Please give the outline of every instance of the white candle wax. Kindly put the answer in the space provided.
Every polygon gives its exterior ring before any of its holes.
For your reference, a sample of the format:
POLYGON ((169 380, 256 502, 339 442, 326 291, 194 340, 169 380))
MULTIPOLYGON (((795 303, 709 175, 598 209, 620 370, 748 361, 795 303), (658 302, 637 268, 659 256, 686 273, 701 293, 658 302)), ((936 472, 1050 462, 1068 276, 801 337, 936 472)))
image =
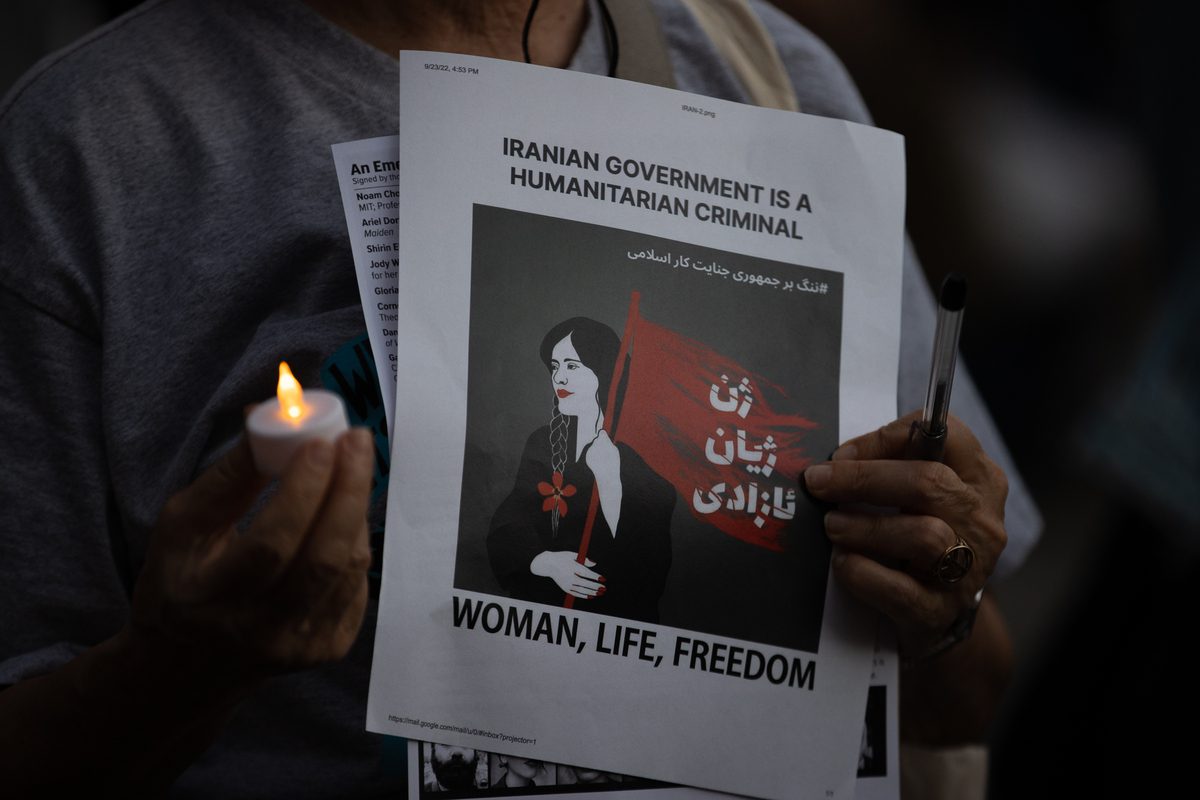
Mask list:
POLYGON ((278 399, 274 397, 253 409, 246 422, 246 429, 256 465, 260 472, 271 477, 279 477, 293 454, 304 442, 319 438, 332 442, 349 427, 344 402, 338 394, 319 389, 308 389, 303 392, 304 413, 298 419, 291 419, 283 411, 278 399))

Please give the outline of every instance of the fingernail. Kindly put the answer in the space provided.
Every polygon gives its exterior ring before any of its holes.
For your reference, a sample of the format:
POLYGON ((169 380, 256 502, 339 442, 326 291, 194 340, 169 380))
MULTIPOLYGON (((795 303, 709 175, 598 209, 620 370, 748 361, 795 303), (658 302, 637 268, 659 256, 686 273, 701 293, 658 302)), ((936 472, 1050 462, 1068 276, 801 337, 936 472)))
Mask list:
POLYGON ((856 458, 858 454, 856 445, 850 444, 845 444, 835 450, 831 457, 831 460, 851 460, 856 458))
POLYGON ((311 465, 324 468, 328 466, 332 463, 333 457, 333 448, 331 444, 324 440, 316 440, 309 445, 308 452, 308 458, 311 465))
POLYGON ((843 533, 848 529, 850 520, 849 516, 844 513, 836 511, 830 511, 825 515, 824 520, 825 527, 827 534, 836 535, 843 533))
POLYGON ((597 596, 603 595, 606 591, 606 587, 603 586, 599 588, 597 592, 597 596))
POLYGON ((831 467, 825 464, 822 464, 810 467, 804 472, 805 484, 810 491, 814 491, 819 490, 828 484, 832 471, 831 467))
POLYGON ((604 583, 606 582, 606 578, 603 576, 599 576, 598 579, 599 582, 604 583))

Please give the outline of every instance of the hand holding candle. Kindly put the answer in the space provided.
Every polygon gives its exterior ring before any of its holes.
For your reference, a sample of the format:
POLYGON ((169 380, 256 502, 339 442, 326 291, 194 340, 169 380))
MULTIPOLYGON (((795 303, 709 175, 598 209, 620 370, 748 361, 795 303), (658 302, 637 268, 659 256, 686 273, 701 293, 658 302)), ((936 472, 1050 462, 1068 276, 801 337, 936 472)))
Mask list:
POLYGON ((338 660, 350 649, 361 623, 368 595, 367 572, 372 561, 367 528, 367 511, 375 465, 373 438, 368 429, 349 429, 343 401, 335 394, 319 390, 303 391, 285 362, 280 364, 278 397, 258 405, 246 419, 246 435, 217 462, 171 498, 160 514, 134 594, 132 630, 144 647, 188 664, 199 663, 196 673, 235 683, 338 660), (265 486, 264 476, 279 477, 278 487, 243 532, 236 527, 265 486))
POLYGON ((318 388, 304 391, 291 372, 286 362, 280 362, 277 397, 261 404, 252 411, 246 422, 246 429, 256 465, 261 473, 270 477, 279 477, 293 453, 305 442, 318 438, 332 442, 349 427, 344 403, 338 395, 318 388))
POLYGON ((331 444, 319 438, 302 443, 279 480, 278 485, 244 529, 238 524, 259 497, 265 483, 245 437, 165 504, 149 542, 146 560, 135 587, 130 631, 155 664, 167 664, 179 679, 181 692, 231 683, 256 685, 262 677, 327 663, 344 657, 357 637, 368 598, 368 570, 372 562, 367 518, 375 461, 372 432, 356 427, 331 444))

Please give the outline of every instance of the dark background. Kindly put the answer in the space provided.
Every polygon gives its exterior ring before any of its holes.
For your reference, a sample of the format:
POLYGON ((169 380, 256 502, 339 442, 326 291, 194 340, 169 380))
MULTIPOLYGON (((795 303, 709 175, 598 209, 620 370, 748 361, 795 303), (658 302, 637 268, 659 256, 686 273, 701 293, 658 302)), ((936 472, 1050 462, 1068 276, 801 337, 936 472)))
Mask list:
MULTIPOLYGON (((776 0, 831 44, 858 83, 879 125, 905 134, 909 168, 909 228, 932 282, 957 269, 971 282, 962 351, 1046 519, 1044 538, 1019 573, 996 590, 1011 626, 1019 658, 1016 679, 992 734, 992 798, 1145 796, 1191 777, 1195 678, 1189 653, 1195 619, 1200 539, 1200 468, 1197 464, 1198 269, 1197 48, 1186 2, 1127 0, 955 3, 938 0, 776 0)), ((134 3, 78 0, 10 0, 0 14, 0 87, 7 87, 36 59, 134 3)))
MULTIPOLYGON (((528 435, 551 421, 551 379, 538 353, 543 336, 559 322, 580 315, 606 324, 620 336, 625 326, 632 290, 641 291, 639 314, 648 321, 703 344, 777 384, 790 405, 774 409, 815 420, 820 426, 804 435, 803 446, 815 461, 836 447, 838 427, 837 381, 841 344, 842 288, 841 274, 783 264, 633 232, 477 204, 474 216, 466 446, 455 587, 504 595, 489 566, 485 539, 493 513, 511 490, 528 435), (827 282, 829 294, 786 292, 766 286, 756 286, 627 255, 650 250, 764 276, 827 282)), ((821 531, 820 509, 799 495, 786 553, 777 553, 738 540, 700 521, 689 511, 690 496, 678 497, 671 524, 672 563, 660 607, 662 625, 817 652, 831 547, 821 531)))
POLYGON ((1200 294, 1196 83, 1200 62, 1185 4, 1143 1, 963 3, 906 0, 776 0, 828 42, 851 71, 879 125, 905 134, 909 173, 909 229, 933 285, 952 269, 967 275, 970 288, 961 349, 1045 517, 1044 538, 1018 574, 995 589, 1014 636, 1018 660, 1015 682, 992 731, 991 798, 1154 797, 1190 774, 1195 736, 1186 732, 1197 711, 1191 650, 1200 562, 1200 294))

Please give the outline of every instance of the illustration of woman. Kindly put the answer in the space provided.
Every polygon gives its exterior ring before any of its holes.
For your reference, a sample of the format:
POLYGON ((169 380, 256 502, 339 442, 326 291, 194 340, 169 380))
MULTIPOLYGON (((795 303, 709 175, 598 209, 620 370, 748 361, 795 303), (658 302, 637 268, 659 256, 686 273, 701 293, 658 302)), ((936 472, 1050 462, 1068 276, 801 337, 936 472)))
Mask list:
POLYGON ((487 540, 490 562, 499 582, 514 598, 562 606, 565 594, 576 598, 575 608, 650 622, 658 622, 658 605, 671 563, 670 522, 676 495, 672 486, 652 470, 630 446, 612 441, 605 429, 604 410, 621 341, 609 327, 588 318, 575 317, 552 328, 543 339, 539 355, 549 371, 553 400, 550 424, 535 431, 526 441, 513 490, 494 513, 487 540), (576 563, 594 487, 599 499, 585 562, 576 563))

